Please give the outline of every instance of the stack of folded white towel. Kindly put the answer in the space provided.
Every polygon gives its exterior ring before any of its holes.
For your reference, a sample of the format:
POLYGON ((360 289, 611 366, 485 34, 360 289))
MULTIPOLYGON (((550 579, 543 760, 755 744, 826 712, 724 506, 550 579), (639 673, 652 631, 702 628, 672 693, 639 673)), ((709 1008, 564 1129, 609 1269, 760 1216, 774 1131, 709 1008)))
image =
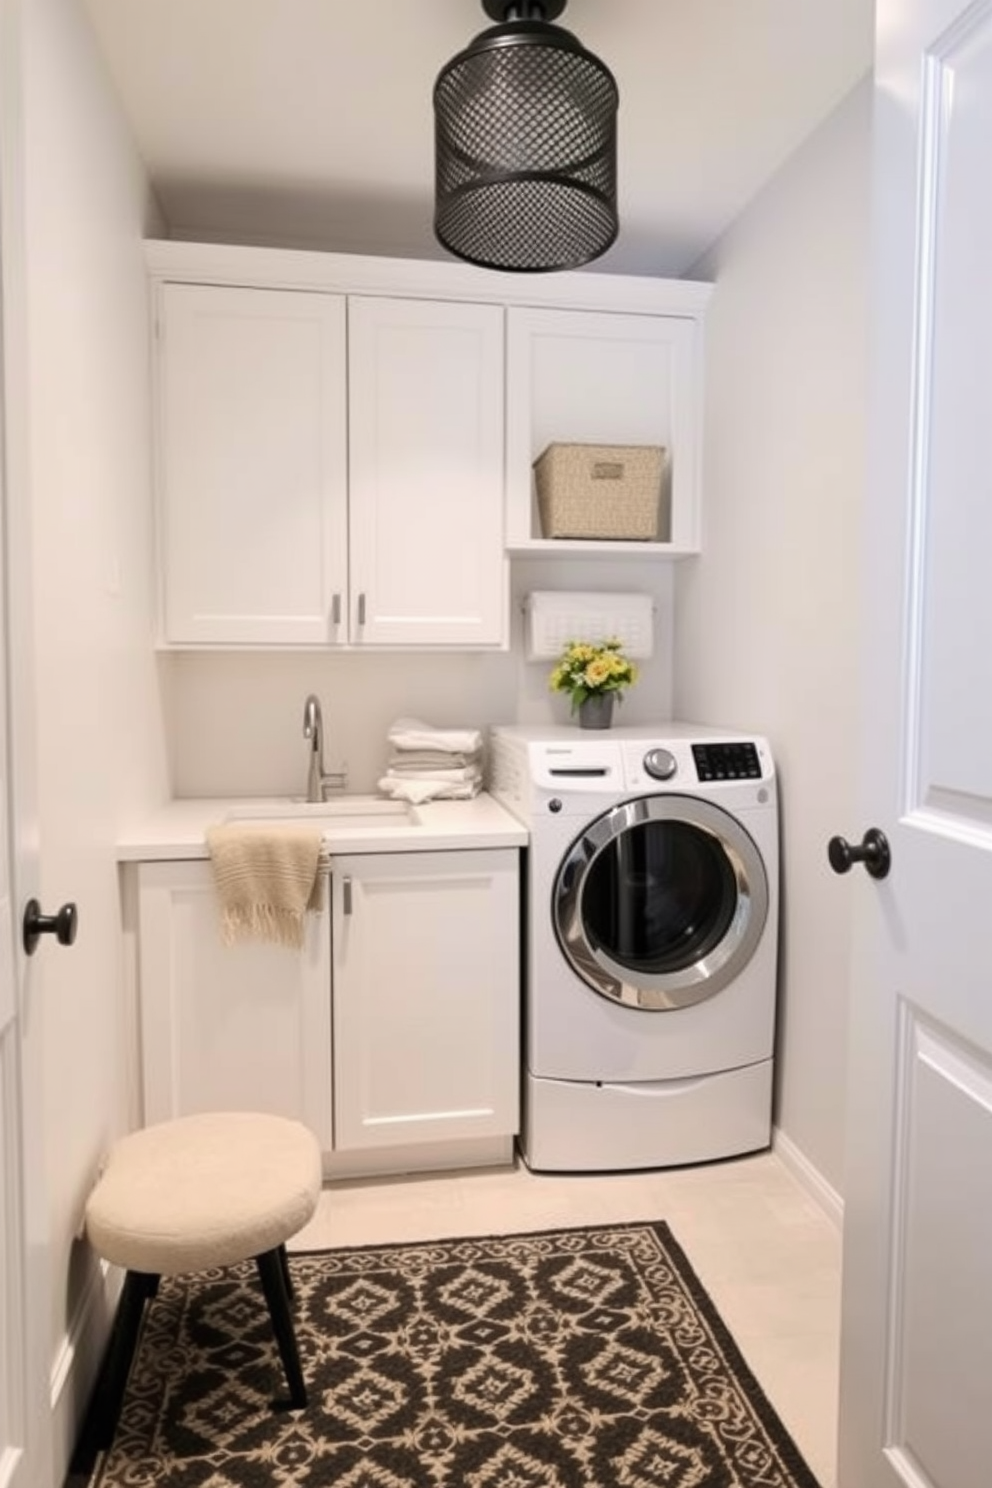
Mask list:
POLYGON ((435 799, 468 799, 478 794, 482 787, 483 734, 477 729, 437 729, 417 719, 400 718, 390 728, 387 736, 390 747, 386 773, 379 781, 379 789, 388 796, 418 804, 435 799))

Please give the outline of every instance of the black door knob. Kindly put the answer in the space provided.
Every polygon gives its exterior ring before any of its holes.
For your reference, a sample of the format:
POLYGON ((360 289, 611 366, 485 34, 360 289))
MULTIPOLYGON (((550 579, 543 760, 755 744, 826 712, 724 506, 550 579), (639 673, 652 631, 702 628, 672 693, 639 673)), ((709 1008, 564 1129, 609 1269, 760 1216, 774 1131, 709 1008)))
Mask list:
POLYGON ((891 868, 891 851, 885 834, 878 828, 870 828, 865 833, 860 845, 852 846, 842 837, 834 836, 828 842, 828 856, 831 868, 838 874, 845 874, 854 864, 863 864, 870 876, 879 879, 886 877, 891 868))
POLYGON ((53 934, 60 945, 71 946, 75 941, 78 923, 78 915, 76 905, 70 902, 63 905, 54 916, 47 916, 41 913, 39 902, 32 898, 26 906, 23 920, 22 937, 24 950, 29 955, 33 954, 42 935, 53 934))

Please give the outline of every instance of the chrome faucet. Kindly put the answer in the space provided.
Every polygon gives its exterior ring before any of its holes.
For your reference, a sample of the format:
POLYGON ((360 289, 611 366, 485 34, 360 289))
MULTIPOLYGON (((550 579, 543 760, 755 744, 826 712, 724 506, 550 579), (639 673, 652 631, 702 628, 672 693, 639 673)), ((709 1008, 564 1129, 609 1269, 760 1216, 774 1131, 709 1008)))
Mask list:
POLYGON ((310 694, 305 700, 303 729, 304 737, 310 741, 310 748, 306 798, 307 802, 320 802, 323 798, 323 726, 320 702, 316 695, 310 694))
POLYGON ((323 754, 324 734, 320 701, 314 693, 306 697, 304 708, 303 735, 310 743, 306 797, 307 803, 317 803, 325 800, 328 788, 344 789, 347 781, 346 769, 333 772, 325 771, 323 754))

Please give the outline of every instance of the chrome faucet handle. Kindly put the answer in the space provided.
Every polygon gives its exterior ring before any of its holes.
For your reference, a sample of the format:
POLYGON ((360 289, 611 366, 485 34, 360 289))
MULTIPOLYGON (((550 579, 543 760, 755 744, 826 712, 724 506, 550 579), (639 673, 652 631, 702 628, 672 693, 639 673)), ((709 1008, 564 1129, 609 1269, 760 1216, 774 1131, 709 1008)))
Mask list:
POLYGON ((347 790, 348 777, 347 764, 343 761, 339 769, 322 773, 321 781, 321 799, 326 799, 331 792, 343 793, 347 790))

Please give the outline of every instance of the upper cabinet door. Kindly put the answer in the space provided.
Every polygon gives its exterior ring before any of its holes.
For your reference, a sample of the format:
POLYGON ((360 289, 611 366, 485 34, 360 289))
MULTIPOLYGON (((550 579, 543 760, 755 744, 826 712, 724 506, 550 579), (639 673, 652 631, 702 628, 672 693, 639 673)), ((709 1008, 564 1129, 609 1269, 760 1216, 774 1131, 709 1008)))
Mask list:
POLYGON ((702 325, 699 316, 657 315, 516 307, 507 311, 507 501, 508 547, 513 550, 644 552, 676 554, 698 552, 702 381, 702 325), (544 537, 534 491, 533 463, 551 443, 621 446, 651 445, 664 447, 668 455, 657 542, 559 539, 544 537))
POLYGON ((357 644, 491 646, 507 643, 507 576, 503 524, 503 436, 504 414, 503 313, 502 306, 374 297, 349 298, 351 627, 357 644))
POLYGON ((325 645, 344 638, 347 607, 347 423, 345 302, 343 296, 167 282, 159 291, 158 489, 164 640, 173 643, 325 645))

